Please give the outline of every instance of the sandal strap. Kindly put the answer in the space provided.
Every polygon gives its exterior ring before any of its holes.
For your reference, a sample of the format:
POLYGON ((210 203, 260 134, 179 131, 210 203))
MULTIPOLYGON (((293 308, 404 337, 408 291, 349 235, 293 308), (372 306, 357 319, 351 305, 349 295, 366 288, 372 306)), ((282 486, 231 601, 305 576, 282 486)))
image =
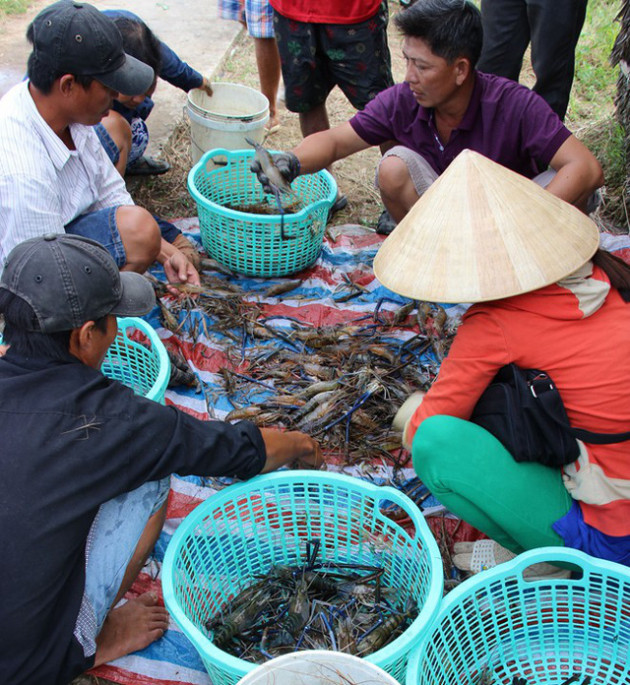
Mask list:
POLYGON ((475 541, 471 556, 470 569, 474 574, 484 570, 495 567, 497 563, 495 556, 496 541, 487 539, 475 541))

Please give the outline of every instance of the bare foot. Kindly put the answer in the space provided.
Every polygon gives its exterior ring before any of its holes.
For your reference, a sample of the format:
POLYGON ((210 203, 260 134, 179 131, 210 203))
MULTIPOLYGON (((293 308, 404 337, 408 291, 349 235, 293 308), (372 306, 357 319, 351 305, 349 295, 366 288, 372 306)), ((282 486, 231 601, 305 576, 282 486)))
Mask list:
POLYGON ((94 666, 98 666, 146 647, 163 635, 168 626, 168 613, 165 608, 157 605, 157 596, 151 592, 147 592, 117 608, 110 611, 96 640, 97 646, 94 666))

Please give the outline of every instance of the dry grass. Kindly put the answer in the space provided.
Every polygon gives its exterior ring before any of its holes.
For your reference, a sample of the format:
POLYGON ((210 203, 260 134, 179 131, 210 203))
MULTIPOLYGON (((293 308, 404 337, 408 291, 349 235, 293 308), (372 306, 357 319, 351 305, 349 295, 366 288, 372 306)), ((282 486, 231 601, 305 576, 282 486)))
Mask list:
POLYGON ((192 216, 196 214, 195 205, 187 191, 187 175, 191 167, 190 140, 189 123, 182 119, 176 126, 164 148, 164 157, 171 165, 171 170, 165 174, 159 176, 145 177, 132 177, 127 179, 127 186, 136 203, 146 208, 155 214, 168 219, 192 216))

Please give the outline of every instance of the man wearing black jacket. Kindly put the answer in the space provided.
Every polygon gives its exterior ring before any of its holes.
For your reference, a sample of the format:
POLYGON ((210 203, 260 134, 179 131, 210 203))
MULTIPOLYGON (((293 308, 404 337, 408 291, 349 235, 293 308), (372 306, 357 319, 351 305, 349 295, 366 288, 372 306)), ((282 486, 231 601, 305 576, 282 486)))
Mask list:
POLYGON ((322 464, 318 444, 303 433, 260 429, 249 423, 204 422, 177 410, 134 395, 132 390, 102 375, 98 369, 117 331, 116 316, 143 315, 151 309, 155 299, 149 282, 137 273, 119 271, 111 255, 98 243, 78 236, 53 234, 20 243, 9 255, 0 279, 0 313, 4 314, 6 353, 0 360, 0 530, 0 683, 63 685, 88 668, 142 648, 161 637, 168 624, 167 614, 150 592, 112 610, 132 584, 159 535, 165 516, 170 473, 248 478, 300 459, 311 467, 322 464))

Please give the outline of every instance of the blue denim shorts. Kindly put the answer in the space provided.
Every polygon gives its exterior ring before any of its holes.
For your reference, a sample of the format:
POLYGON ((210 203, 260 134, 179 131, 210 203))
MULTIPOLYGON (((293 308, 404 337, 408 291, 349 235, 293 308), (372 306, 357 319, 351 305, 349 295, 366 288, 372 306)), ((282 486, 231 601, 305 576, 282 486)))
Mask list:
POLYGON ((120 588, 126 570, 149 519, 165 502, 169 492, 170 478, 146 483, 135 490, 121 495, 101 505, 91 527, 86 546, 86 573, 84 595, 74 634, 83 647, 86 656, 91 656, 95 650, 95 641, 120 588))
POLYGON ((126 253, 116 223, 116 212, 118 207, 114 206, 81 215, 67 224, 65 228, 65 233, 91 238, 105 247, 114 259, 119 269, 126 264, 126 253))
POLYGON ((120 153, 119 149, 103 124, 99 123, 93 127, 102 145, 113 164, 116 165, 120 157, 120 153))
MULTIPOLYGON (((149 136, 147 124, 141 117, 134 117, 131 123, 132 141, 127 161, 127 167, 138 161, 145 152, 149 141, 149 136)), ((102 145, 113 164, 116 165, 120 158, 120 151, 116 144, 103 124, 99 123, 93 127, 102 145)))

